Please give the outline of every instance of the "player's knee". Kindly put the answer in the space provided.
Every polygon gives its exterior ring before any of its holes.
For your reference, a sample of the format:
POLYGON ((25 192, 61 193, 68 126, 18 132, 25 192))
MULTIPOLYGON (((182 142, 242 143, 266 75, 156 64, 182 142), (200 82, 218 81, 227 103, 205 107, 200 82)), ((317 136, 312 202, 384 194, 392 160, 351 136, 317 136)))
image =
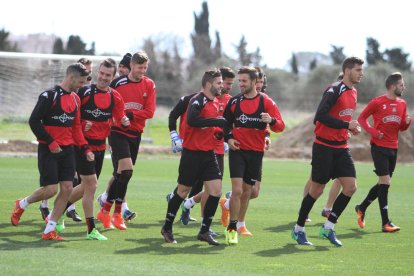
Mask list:
POLYGON ((351 196, 355 193, 357 189, 357 185, 356 184, 354 185, 350 185, 343 187, 343 191, 342 192, 347 196, 351 196))
POLYGON ((45 186, 43 192, 43 197, 44 199, 48 199, 53 197, 57 194, 58 190, 58 189, 57 185, 48 185, 50 186, 45 186))
POLYGON ((120 175, 119 177, 120 181, 122 181, 124 183, 128 183, 131 178, 133 174, 133 171, 131 170, 123 170, 120 175))
POLYGON ((239 188, 233 188, 232 191, 232 197, 241 197, 243 193, 243 191, 241 187, 239 188))
POLYGON ((258 197, 259 195, 259 190, 253 189, 251 194, 250 199, 254 199, 258 197))
POLYGON ((61 193, 69 194, 71 193, 73 189, 73 185, 72 182, 63 182, 65 183, 61 183, 60 188, 61 193))

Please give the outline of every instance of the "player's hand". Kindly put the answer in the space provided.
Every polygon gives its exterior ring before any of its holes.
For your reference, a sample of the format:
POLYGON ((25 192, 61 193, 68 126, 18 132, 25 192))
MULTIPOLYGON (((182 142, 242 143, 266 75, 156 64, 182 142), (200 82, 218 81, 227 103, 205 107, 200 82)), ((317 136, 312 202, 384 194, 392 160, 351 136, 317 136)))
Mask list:
POLYGON ((61 152, 62 150, 59 145, 56 141, 53 141, 52 143, 48 145, 50 151, 55 154, 61 152))
POLYGON ((87 160, 91 162, 92 161, 94 161, 94 155, 92 151, 88 151, 87 153, 86 151, 86 156, 87 160))
POLYGON ((171 131, 170 134, 171 139, 172 143, 172 149, 173 153, 181 152, 183 148, 182 147, 182 139, 179 137, 177 132, 175 131, 171 131))
POLYGON ((353 120, 349 122, 349 126, 348 128, 351 132, 353 135, 357 135, 361 132, 361 128, 357 120, 353 120))
POLYGON ((358 126, 352 130, 351 131, 353 135, 359 135, 357 134, 361 133, 361 128, 362 127, 358 126))
POLYGON ((271 141, 270 137, 265 137, 265 148, 263 149, 268 150, 269 150, 269 149, 271 145, 271 141))
POLYGON ((86 121, 85 127, 84 128, 84 132, 86 132, 90 130, 92 126, 93 123, 90 121, 86 121))
POLYGON ((411 116, 410 115, 406 115, 405 120, 406 124, 410 124, 411 122, 411 116))
POLYGON ((123 118, 122 116, 121 123, 124 127, 129 127, 130 125, 130 121, 128 117, 127 116, 124 116, 123 118))
POLYGON ((240 142, 234 139, 230 139, 228 140, 228 144, 230 148, 230 149, 235 150, 240 150, 239 146, 240 144, 240 142))
POLYGON ((262 122, 265 123, 271 123, 272 121, 272 117, 267 113, 262 113, 260 114, 262 122))
POLYGON ((229 146, 228 143, 224 142, 224 151, 226 154, 229 150, 229 146))
POLYGON ((379 132, 376 137, 378 139, 382 139, 384 135, 384 133, 380 132, 379 132))

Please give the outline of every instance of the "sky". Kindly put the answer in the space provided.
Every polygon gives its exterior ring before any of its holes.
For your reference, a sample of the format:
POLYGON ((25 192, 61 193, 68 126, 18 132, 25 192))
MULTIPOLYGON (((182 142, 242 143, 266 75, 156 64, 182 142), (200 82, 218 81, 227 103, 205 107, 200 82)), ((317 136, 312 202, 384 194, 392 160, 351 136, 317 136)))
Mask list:
MULTIPOLYGON (((412 9, 408 8, 407 0, 380 1, 366 0, 349 0, 345 1, 333 0, 295 0, 283 1, 261 0, 207 0, 209 10, 210 34, 214 44, 216 30, 220 33, 223 51, 231 57, 236 58, 235 45, 239 44, 241 37, 245 36, 248 51, 253 52, 259 47, 263 63, 272 68, 286 68, 287 61, 291 58, 293 52, 318 52, 329 55, 333 45, 343 47, 345 55, 349 56, 353 55, 365 58, 366 38, 373 37, 379 42, 381 51, 397 47, 410 54, 409 59, 414 61, 414 39, 412 25, 412 9)), ((55 0, 14 0, 4 2, 1 6, 0 27, 15 35, 38 33, 53 34, 67 40, 68 35, 79 35, 89 48, 91 41, 95 42, 97 55, 106 52, 123 54, 127 52, 134 52, 141 49, 143 40, 150 37, 160 42, 161 49, 164 41, 176 41, 184 58, 192 54, 192 48, 190 34, 194 32, 194 13, 201 14, 203 0, 147 0, 97 1, 73 0, 64 2, 55 0)))

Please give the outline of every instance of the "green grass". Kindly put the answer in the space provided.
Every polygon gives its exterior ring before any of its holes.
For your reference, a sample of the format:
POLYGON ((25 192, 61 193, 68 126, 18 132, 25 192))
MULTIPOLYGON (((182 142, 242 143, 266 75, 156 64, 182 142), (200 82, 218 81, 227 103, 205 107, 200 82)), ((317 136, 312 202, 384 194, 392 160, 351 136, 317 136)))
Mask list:
MULTIPOLYGON (((82 274, 103 274, 114 273, 134 275, 139 274, 164 275, 173 273, 188 275, 214 275, 339 274, 344 275, 365 274, 390 274, 405 275, 412 274, 412 261, 414 257, 411 235, 414 229, 414 222, 412 218, 414 186, 414 165, 398 165, 389 197, 390 215, 394 222, 402 228, 401 232, 390 234, 381 233, 381 223, 377 201, 368 210, 365 230, 360 230, 357 225, 353 206, 363 199, 371 186, 377 181, 372 171, 372 164, 357 163, 359 189, 342 215, 336 228, 338 236, 345 246, 337 249, 327 241, 319 238, 317 234, 324 220, 320 215, 327 193, 315 205, 310 215, 312 220, 307 226, 308 237, 315 245, 308 247, 297 246, 290 236, 290 232, 296 221, 304 184, 309 175, 310 167, 308 161, 281 161, 265 159, 263 181, 260 197, 251 202, 247 218, 248 229, 254 233, 253 237, 241 237, 238 246, 210 246, 196 240, 200 221, 184 226, 177 223, 173 226, 178 244, 165 244, 159 232, 166 212, 165 195, 174 188, 177 176, 178 157, 140 156, 128 190, 129 207, 138 212, 138 217, 129 225, 127 231, 103 231, 110 241, 84 241, 86 228, 85 224, 66 221, 67 228, 63 235, 67 242, 47 242, 39 240, 45 224, 39 218, 38 203, 28 207, 18 227, 11 226, 9 217, 15 199, 27 195, 39 185, 35 158, 0 158, 1 189, 0 198, 0 270, 7 275, 82 274)), ((103 190, 110 173, 110 161, 106 160, 98 191, 103 190)), ((211 227, 221 234, 223 229, 219 221, 220 208, 211 227)), ((226 170, 223 191, 229 190, 230 182, 226 170)), ((199 205, 192 210, 192 216, 199 218, 199 205)), ((77 210, 83 215, 81 204, 77 203, 77 210)), ((217 239, 224 243, 224 234, 217 239)))
MULTIPOLYGON (((162 114, 158 114, 152 119, 147 121, 143 136, 144 141, 151 141, 151 144, 158 146, 167 146, 171 145, 171 140, 169 135, 168 122, 168 115, 163 114, 169 110, 165 108, 162 108, 162 114)), ((36 140, 35 137, 31 131, 26 118, 14 117, 6 117, 4 118, 0 118, 0 141, 5 140, 20 140, 31 141, 36 140)), ((284 119, 286 126, 286 130, 287 130, 295 126, 308 116, 308 113, 303 113, 290 111, 285 114, 284 119)), ((278 138, 282 133, 271 133, 271 137, 273 140, 278 138)))

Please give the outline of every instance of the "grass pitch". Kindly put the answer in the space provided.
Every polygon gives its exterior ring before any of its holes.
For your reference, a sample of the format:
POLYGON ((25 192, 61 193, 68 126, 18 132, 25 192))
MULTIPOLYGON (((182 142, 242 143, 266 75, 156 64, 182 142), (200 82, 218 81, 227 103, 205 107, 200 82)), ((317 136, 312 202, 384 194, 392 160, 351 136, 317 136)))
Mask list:
MULTIPOLYGON (((44 227, 37 204, 31 205, 25 212, 18 227, 12 226, 9 218, 15 199, 26 196, 39 186, 36 158, 0 158, 0 270, 4 275, 87 274, 93 275, 115 273, 122 275, 170 275, 176 273, 187 275, 256 275, 295 274, 390 274, 405 275, 412 274, 414 255, 411 235, 414 229, 414 221, 412 217, 414 187, 412 183, 414 176, 414 166, 398 164, 389 195, 390 218, 402 228, 400 232, 390 234, 381 232, 381 222, 377 201, 367 210, 365 230, 358 229, 354 206, 362 200, 370 188, 376 181, 372 164, 357 164, 358 190, 340 218, 336 228, 338 237, 345 245, 341 248, 336 248, 327 241, 318 237, 318 231, 324 220, 320 213, 327 196, 328 191, 317 201, 310 215, 312 220, 306 227, 309 239, 315 246, 302 247, 290 238, 290 232, 295 223, 305 182, 309 176, 310 166, 308 161, 281 161, 265 159, 263 181, 259 198, 251 201, 247 217, 247 225, 254 237, 240 237, 238 246, 211 246, 196 240, 200 221, 184 226, 178 222, 174 224, 174 231, 178 244, 165 244, 160 233, 166 210, 165 195, 176 186, 179 157, 155 156, 139 156, 135 171, 128 190, 129 207, 138 213, 138 217, 128 225, 128 231, 101 231, 110 239, 106 241, 85 241, 86 224, 65 220, 67 228, 62 236, 68 240, 64 242, 41 241, 40 237, 44 227)), ((110 161, 106 160, 97 192, 103 192, 110 174, 110 161)), ((223 228, 219 221, 221 211, 219 207, 212 226, 213 230, 221 234, 218 240, 224 243, 223 228)), ((223 184, 224 193, 231 188, 227 169, 223 184)), ((192 217, 200 218, 200 209, 197 205, 192 211, 192 217)), ((77 203, 77 210, 83 216, 81 203, 77 203)), ((97 226, 102 229, 98 221, 97 226)))

